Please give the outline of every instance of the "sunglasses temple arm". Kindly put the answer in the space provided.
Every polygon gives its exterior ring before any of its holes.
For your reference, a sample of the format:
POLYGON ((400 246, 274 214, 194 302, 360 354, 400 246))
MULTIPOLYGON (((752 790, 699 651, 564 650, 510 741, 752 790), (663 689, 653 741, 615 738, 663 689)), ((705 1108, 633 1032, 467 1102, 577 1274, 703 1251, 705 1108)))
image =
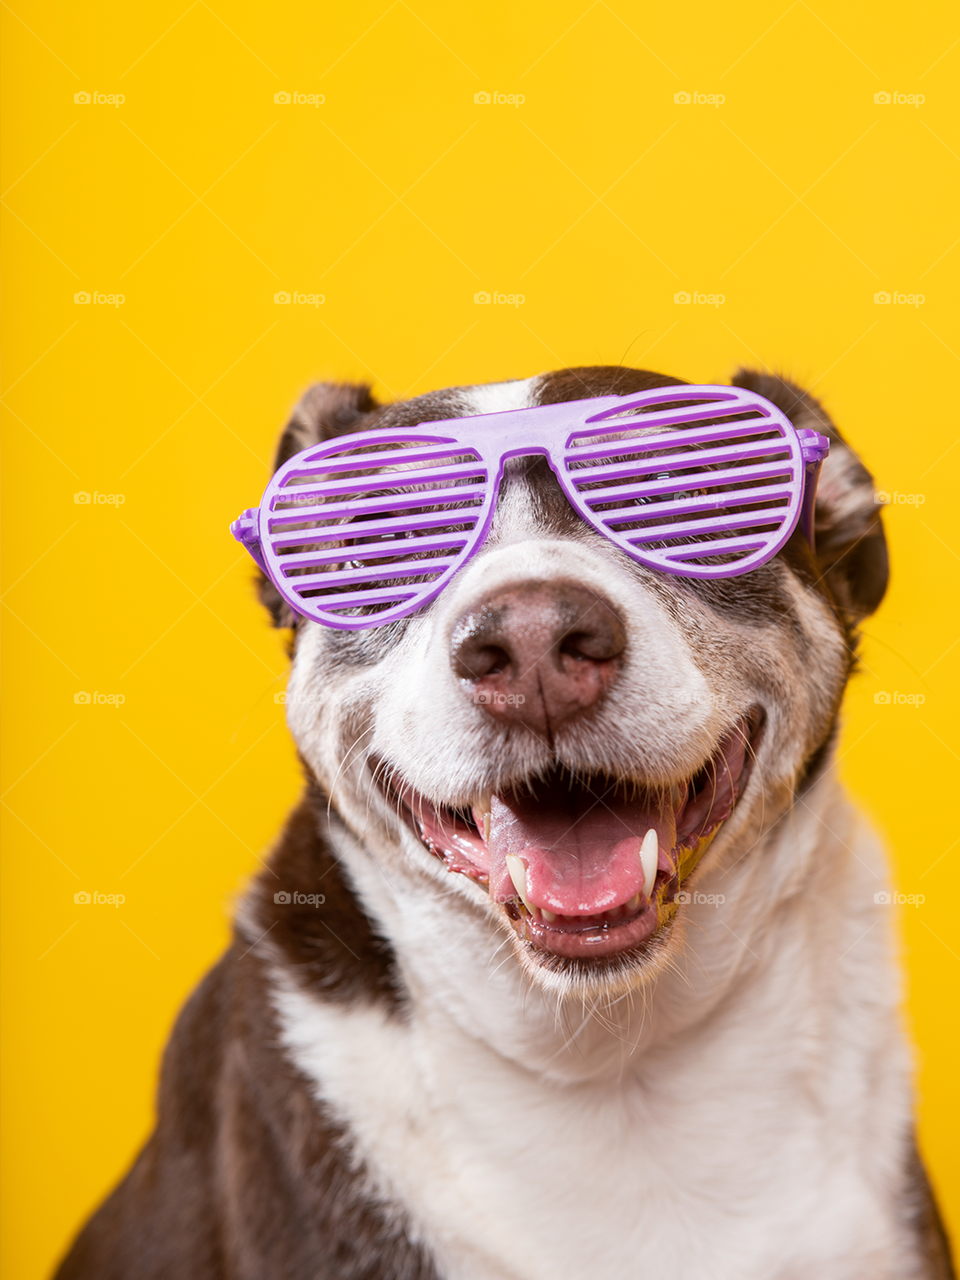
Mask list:
POLYGON ((815 530, 814 525, 815 505, 819 476, 822 464, 829 452, 830 443, 828 438, 810 429, 800 429, 797 434, 800 438, 802 455, 804 462, 804 484, 800 517, 801 528, 815 554, 815 530))
POLYGON ((270 576, 262 554, 259 533, 259 508, 252 508, 243 512, 239 518, 230 525, 231 532, 237 541, 243 545, 260 568, 266 575, 270 576))

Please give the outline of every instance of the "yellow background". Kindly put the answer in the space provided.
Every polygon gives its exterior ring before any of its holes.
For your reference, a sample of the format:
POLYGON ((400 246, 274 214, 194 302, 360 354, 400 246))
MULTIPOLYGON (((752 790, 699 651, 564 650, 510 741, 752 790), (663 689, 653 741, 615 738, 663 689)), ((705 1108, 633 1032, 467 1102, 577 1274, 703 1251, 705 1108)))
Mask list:
POLYGON ((886 512, 893 570, 891 594, 866 630, 863 668, 848 693, 840 769, 889 842, 899 889, 926 899, 901 913, 910 1025, 917 1047, 922 1145, 949 1220, 960 1230, 960 1108, 957 1104, 960 859, 956 816, 958 639, 957 430, 960 125, 956 97, 960 55, 955 8, 790 3, 611 5, 604 0, 463 7, 426 0, 323 5, 53 3, 14 0, 6 21, 5 326, 6 928, 6 1275, 40 1278, 148 1134, 158 1059, 179 1004, 226 943, 231 904, 282 823, 300 782, 276 693, 285 686, 284 648, 252 597, 250 561, 227 534, 228 522, 260 496, 278 431, 298 393, 315 378, 369 378, 382 398, 581 363, 631 363, 698 381, 724 381, 739 363, 781 370, 814 388, 887 491, 924 497, 886 512), (124 894, 123 906, 74 904, 76 891, 124 894), (274 304, 282 290, 324 294, 322 306, 274 304), (923 305, 874 303, 876 291, 924 294, 923 305), (322 107, 273 101, 281 91, 326 95, 322 107), (523 304, 474 304, 478 290, 523 295, 523 304), (676 291, 724 295, 722 305, 674 303, 676 291), (879 691, 924 695, 923 705, 875 703, 879 691), (474 103, 477 91, 524 96, 522 105, 474 103), (123 504, 74 504, 76 491, 123 496, 123 504), (76 692, 123 695, 123 705, 75 703, 76 692), (881 91, 925 95, 922 106, 873 100, 881 91), (73 302, 79 291, 124 295, 123 304, 73 302), (74 102, 76 92, 124 96, 123 105, 74 102), (678 92, 725 96, 722 105, 674 102, 678 92))

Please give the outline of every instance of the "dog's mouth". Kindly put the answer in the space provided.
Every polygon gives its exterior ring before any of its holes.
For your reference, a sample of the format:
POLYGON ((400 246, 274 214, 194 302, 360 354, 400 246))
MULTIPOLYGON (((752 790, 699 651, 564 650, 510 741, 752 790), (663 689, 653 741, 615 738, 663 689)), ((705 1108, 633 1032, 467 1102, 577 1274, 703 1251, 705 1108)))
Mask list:
POLYGON ((572 958, 607 957, 645 946, 676 912, 676 893, 734 807, 747 782, 763 718, 759 711, 741 718, 723 737, 709 760, 695 774, 675 785, 654 787, 607 777, 580 778, 559 767, 518 787, 478 794, 467 808, 436 806, 402 781, 389 788, 410 827, 451 872, 461 874, 486 887, 493 902, 500 904, 519 936, 541 952, 572 958))

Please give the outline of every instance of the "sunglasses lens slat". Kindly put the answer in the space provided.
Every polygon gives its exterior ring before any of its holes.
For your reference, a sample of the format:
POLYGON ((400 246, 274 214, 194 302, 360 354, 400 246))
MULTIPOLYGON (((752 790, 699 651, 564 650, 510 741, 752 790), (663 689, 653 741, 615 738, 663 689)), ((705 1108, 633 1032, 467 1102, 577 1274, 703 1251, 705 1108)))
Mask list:
MULTIPOLYGON (((323 602, 323 612, 338 618, 339 624, 346 620, 350 613, 358 608, 368 608, 372 606, 388 606, 401 607, 416 599, 418 594, 415 588, 398 589, 393 590, 379 589, 363 592, 356 592, 344 598, 340 604, 336 603, 335 598, 323 602)), ((306 613, 306 606, 310 605, 312 597, 303 597, 300 606, 306 613)), ((363 626, 374 625, 368 618, 363 626)), ((375 624, 381 625, 379 619, 375 624)), ((377 619, 383 618, 378 614, 377 619)))
POLYGON ((394 579, 405 578, 431 581, 448 567, 449 561, 430 561, 418 566, 409 564, 355 569, 341 573, 328 572, 306 573, 291 579, 301 592, 309 588, 318 588, 325 592, 333 592, 344 588, 349 589, 369 583, 391 583, 394 579))
MULTIPOLYGON (((764 549, 767 540, 759 536, 755 538, 731 538, 721 539, 705 544, 708 548, 710 556, 727 555, 742 555, 764 549)), ((689 572, 689 561, 705 557, 705 547, 688 547, 672 550, 666 558, 672 563, 684 564, 684 572, 689 572)))
MULTIPOLYGON (((340 564, 344 562, 344 550, 340 549, 317 554, 284 556, 283 563, 284 571, 287 576, 294 570, 340 564)), ((464 536, 441 539, 429 540, 423 539, 417 541, 415 547, 416 554, 421 556, 427 552, 448 551, 460 552, 468 538, 464 536)), ((359 566, 364 560, 371 560, 375 563, 384 560, 384 547, 380 545, 363 546, 355 544, 349 548, 350 563, 359 566)), ((436 560, 430 560, 430 565, 436 564, 436 560)))
MULTIPOLYGON (((440 511, 427 520, 423 517, 402 518, 389 516, 385 519, 366 518, 358 524, 359 528, 355 536, 354 545, 382 535, 416 532, 424 533, 429 530, 442 530, 450 525, 452 517, 440 511)), ((310 542, 343 541, 342 524, 338 523, 324 528, 310 528, 310 542)), ((302 530, 271 533, 271 543, 276 548, 297 545, 304 541, 302 530)), ((478 517, 476 509, 468 508, 456 511, 456 522, 460 525, 473 525, 478 517)))
POLYGON ((407 482, 424 486, 433 484, 438 488, 450 486, 461 480, 482 480, 486 474, 482 463, 442 469, 418 470, 414 473, 416 481, 409 481, 409 472, 386 472, 382 470, 346 479, 326 481, 320 486, 307 488, 304 494, 299 493, 300 486, 285 487, 273 500, 273 510, 279 510, 289 503, 301 503, 303 498, 321 496, 325 503, 330 503, 340 495, 348 495, 386 487, 385 478, 403 475, 407 482))
MULTIPOLYGON (((580 491, 584 503, 594 509, 621 498, 657 500, 667 501, 673 494, 715 490, 718 501, 730 486, 746 482, 752 478, 761 479, 767 478, 772 482, 778 479, 789 481, 792 489, 794 473, 789 463, 778 462, 757 475, 756 470, 748 474, 746 469, 732 468, 720 473, 716 470, 686 468, 674 470, 672 474, 661 474, 653 481, 613 484, 588 489, 584 485, 580 491)), ((710 497, 704 497, 705 505, 710 501, 710 497)))
MULTIPOLYGON (((690 448, 683 453, 672 439, 661 437, 655 437, 645 444, 644 453, 654 455, 625 462, 620 460, 583 469, 567 465, 577 482, 592 483, 624 476, 686 468, 704 469, 717 463, 732 464, 736 462, 769 457, 781 458, 789 462, 790 456, 781 439, 758 441, 751 441, 716 449, 690 448)), ((573 462, 579 461, 574 455, 573 462)))
MULTIPOLYGON (((661 523, 667 518, 705 515, 720 509, 712 502, 703 502, 696 498, 681 498, 673 502, 659 502, 642 507, 620 507, 617 513, 603 513, 602 522, 605 526, 652 523, 661 523)), ((791 497, 792 485, 745 488, 726 494, 722 509, 738 508, 750 504, 776 505, 770 508, 779 512, 779 507, 791 497)), ((674 522, 664 529, 675 536, 679 536, 679 530, 686 527, 674 522)))
MULTIPOLYGON (((394 464, 406 465, 450 458, 450 448, 437 447, 430 450, 411 448, 373 450, 340 460, 324 459, 322 463, 323 475, 333 475, 349 471, 375 470, 394 464)), ((288 481, 317 475, 318 465, 309 461, 309 450, 307 458, 303 465, 291 469, 287 474, 288 481)))
MULTIPOLYGON (((663 543, 734 530, 755 527, 778 527, 783 513, 781 508, 766 508, 749 512, 669 525, 626 535, 626 541, 635 546, 658 542, 663 543)), ((709 554, 716 554, 715 545, 713 541, 709 545, 709 554)))
POLYGON ((733 439, 767 430, 766 422, 769 418, 769 408, 755 402, 738 402, 731 406, 712 405, 704 409, 678 408, 667 414, 620 415, 604 419, 603 424, 590 431, 578 431, 571 433, 567 446, 573 456, 583 459, 600 458, 608 455, 614 442, 625 451, 642 446, 644 437, 621 438, 637 431, 648 433, 666 431, 679 444, 697 443, 720 439, 733 439), (747 414, 751 415, 747 421, 728 421, 697 427, 685 433, 681 428, 695 422, 711 423, 726 416, 739 419, 747 414))

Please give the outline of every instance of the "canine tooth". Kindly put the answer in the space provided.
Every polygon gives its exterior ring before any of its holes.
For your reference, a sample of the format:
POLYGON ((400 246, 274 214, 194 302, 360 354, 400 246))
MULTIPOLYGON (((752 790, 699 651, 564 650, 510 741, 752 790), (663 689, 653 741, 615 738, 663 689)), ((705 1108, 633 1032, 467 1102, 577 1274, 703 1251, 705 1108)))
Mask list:
POLYGON ((657 874, 658 850, 658 838, 656 830, 651 827, 644 838, 639 855, 644 877, 643 893, 648 899, 651 895, 657 874))
POLYGON ((521 899, 528 910, 532 910, 527 898, 526 867, 522 860, 514 855, 507 855, 505 860, 510 877, 521 899))

